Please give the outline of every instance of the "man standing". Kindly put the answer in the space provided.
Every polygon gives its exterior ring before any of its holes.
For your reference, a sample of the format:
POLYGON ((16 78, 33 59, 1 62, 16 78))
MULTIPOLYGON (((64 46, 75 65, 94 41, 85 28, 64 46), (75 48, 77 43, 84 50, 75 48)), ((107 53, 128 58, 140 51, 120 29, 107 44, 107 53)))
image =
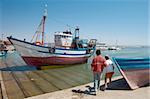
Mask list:
POLYGON ((94 78, 94 84, 95 94, 96 94, 98 89, 100 89, 100 84, 101 74, 105 65, 105 61, 106 61, 101 55, 101 51, 99 50, 97 50, 96 53, 97 56, 93 59, 91 66, 93 72, 94 78))

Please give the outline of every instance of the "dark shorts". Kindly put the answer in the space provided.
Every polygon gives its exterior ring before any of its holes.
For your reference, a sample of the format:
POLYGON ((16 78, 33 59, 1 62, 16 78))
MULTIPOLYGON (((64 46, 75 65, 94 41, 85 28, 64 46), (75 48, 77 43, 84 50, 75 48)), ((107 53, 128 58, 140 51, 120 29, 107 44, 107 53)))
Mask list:
POLYGON ((114 73, 115 72, 108 72, 110 73, 106 73, 106 78, 111 78, 114 73))

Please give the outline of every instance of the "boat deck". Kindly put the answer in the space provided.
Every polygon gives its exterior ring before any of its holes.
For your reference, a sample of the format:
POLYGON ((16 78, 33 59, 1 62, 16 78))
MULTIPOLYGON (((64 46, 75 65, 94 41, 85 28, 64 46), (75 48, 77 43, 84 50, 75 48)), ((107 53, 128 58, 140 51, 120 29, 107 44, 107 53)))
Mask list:
POLYGON ((92 73, 88 72, 83 69, 81 69, 77 65, 75 69, 74 66, 72 66, 63 68, 55 69, 41 70, 37 70, 33 67, 27 66, 22 59, 18 56, 10 55, 5 56, 7 57, 2 57, 0 60, 0 99, 4 99, 2 98, 9 99, 20 99, 38 95, 42 94, 56 91, 69 88, 83 84, 87 83, 91 81, 92 81, 92 73))

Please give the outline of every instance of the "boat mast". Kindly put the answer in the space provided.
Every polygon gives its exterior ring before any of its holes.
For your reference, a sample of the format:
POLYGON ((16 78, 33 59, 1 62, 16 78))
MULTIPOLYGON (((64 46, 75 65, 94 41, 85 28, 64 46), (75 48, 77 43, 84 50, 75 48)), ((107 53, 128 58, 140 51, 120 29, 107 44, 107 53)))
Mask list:
POLYGON ((37 45, 44 45, 44 40, 45 26, 45 22, 47 15, 47 4, 45 4, 45 7, 43 16, 41 21, 36 31, 31 40, 32 43, 35 38, 35 42, 33 42, 37 45))
POLYGON ((43 24, 42 33, 42 45, 44 45, 44 38, 45 26, 45 22, 47 15, 47 4, 45 4, 45 7, 44 12, 42 26, 43 24))
POLYGON ((76 27, 75 32, 75 43, 77 48, 79 48, 79 44, 78 46, 79 40, 79 27, 76 27))
POLYGON ((77 26, 75 30, 75 39, 79 39, 79 27, 77 26))
POLYGON ((2 32, 1 38, 3 43, 4 34, 2 32))

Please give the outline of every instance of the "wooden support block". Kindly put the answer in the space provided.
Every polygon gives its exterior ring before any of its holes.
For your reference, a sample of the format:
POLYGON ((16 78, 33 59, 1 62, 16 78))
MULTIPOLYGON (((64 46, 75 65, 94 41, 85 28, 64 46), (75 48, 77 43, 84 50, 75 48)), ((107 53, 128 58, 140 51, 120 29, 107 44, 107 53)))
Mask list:
MULTIPOLYGON (((3 78, 4 84, 6 91, 6 92, 8 99, 20 99, 24 98, 24 95, 20 88, 13 77, 12 76, 10 72, 2 72, 2 76, 3 78)), ((5 92, 4 90, 3 92, 5 92)))

